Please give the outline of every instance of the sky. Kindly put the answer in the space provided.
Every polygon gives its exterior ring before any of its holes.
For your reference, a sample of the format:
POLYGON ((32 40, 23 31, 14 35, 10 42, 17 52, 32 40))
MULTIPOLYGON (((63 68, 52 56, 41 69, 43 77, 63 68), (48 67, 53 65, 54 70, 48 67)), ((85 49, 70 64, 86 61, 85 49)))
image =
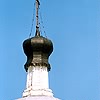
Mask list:
MULTIPOLYGON (((49 74, 50 89, 52 89, 55 97, 59 98, 62 100, 100 100, 100 0, 40 0, 41 5, 39 10, 41 11, 44 28, 43 30, 45 31, 48 38, 51 39, 54 45, 54 50, 49 60, 52 68, 49 74)), ((14 100, 22 97, 22 93, 25 88, 26 82, 26 73, 24 69, 24 65, 26 61, 26 57, 23 51, 22 44, 25 39, 29 38, 32 20, 32 14, 34 14, 34 0, 0 0, 0 100, 14 100)), ((35 29, 33 27, 32 37, 35 33, 35 29)), ((42 32, 42 35, 45 36, 45 32, 42 32)), ((35 28, 35 20, 33 26, 35 28)))

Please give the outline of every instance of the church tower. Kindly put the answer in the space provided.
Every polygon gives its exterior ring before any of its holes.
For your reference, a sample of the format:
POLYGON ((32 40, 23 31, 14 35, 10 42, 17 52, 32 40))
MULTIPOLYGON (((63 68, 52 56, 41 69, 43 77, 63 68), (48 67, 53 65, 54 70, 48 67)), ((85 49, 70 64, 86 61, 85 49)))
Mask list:
POLYGON ((25 40, 23 43, 23 48, 24 52, 27 57, 27 60, 24 66, 25 69, 27 73, 27 76, 26 89, 23 91, 22 98, 18 99, 19 100, 60 100, 54 97, 53 96, 52 90, 50 88, 49 90, 49 85, 48 72, 49 72, 51 68, 48 59, 49 61, 49 57, 53 51, 53 45, 52 41, 48 39, 45 37, 41 36, 41 34, 39 28, 39 8, 40 4, 39 0, 36 0, 36 31, 35 36, 25 40))

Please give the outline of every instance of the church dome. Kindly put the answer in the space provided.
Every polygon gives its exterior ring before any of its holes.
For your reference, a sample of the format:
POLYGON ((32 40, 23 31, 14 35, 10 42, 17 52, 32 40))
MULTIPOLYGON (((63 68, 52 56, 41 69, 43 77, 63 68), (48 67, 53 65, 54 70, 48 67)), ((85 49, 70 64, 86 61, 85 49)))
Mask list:
POLYGON ((26 61, 25 68, 27 72, 28 67, 31 65, 42 65, 40 64, 47 66, 50 71, 50 64, 48 63, 48 59, 53 50, 53 45, 52 41, 42 36, 36 35, 37 36, 28 39, 23 42, 23 47, 25 55, 26 53, 27 59, 27 63, 26 61))
POLYGON ((29 56, 32 52, 36 53, 34 52, 42 52, 47 54, 48 56, 52 53, 53 49, 53 45, 51 41, 51 40, 48 39, 42 36, 36 36, 31 38, 30 38, 24 41, 23 43, 24 53, 27 55, 25 56, 29 56))

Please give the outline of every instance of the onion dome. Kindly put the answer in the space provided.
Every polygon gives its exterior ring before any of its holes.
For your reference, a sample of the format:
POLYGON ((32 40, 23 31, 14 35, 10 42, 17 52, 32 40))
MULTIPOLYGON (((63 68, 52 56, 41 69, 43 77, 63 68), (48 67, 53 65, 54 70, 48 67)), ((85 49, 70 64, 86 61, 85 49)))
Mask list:
POLYGON ((49 57, 53 50, 53 45, 51 41, 51 40, 48 39, 42 36, 40 36, 39 25, 39 15, 38 17, 39 13, 38 15, 39 10, 39 6, 40 4, 39 0, 36 0, 36 34, 35 36, 24 41, 23 44, 24 53, 25 53, 27 57, 27 61, 25 65, 24 65, 26 72, 30 66, 44 66, 48 68, 48 71, 50 71, 50 65, 48 61, 49 57))
POLYGON ((40 36, 39 32, 36 31, 36 35, 35 36, 24 41, 23 44, 24 53, 25 53, 27 57, 27 61, 25 65, 24 66, 26 71, 27 71, 29 66, 45 66, 49 69, 47 70, 50 71, 50 65, 48 61, 48 59, 53 50, 53 45, 52 41, 42 36, 40 36))

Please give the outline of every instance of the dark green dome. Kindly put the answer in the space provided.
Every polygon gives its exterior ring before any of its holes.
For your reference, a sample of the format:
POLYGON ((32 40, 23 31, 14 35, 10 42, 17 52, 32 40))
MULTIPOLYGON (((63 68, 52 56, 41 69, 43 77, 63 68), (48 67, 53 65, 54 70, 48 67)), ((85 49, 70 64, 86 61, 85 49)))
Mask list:
POLYGON ((50 64, 48 63, 48 59, 53 50, 53 45, 52 41, 42 36, 41 36, 35 35, 37 36, 28 39, 23 42, 23 46, 24 52, 25 53, 27 57, 27 61, 25 65, 26 72, 28 69, 28 67, 32 65, 33 66, 42 66, 40 65, 45 66, 47 66, 49 71, 50 69, 50 64))

